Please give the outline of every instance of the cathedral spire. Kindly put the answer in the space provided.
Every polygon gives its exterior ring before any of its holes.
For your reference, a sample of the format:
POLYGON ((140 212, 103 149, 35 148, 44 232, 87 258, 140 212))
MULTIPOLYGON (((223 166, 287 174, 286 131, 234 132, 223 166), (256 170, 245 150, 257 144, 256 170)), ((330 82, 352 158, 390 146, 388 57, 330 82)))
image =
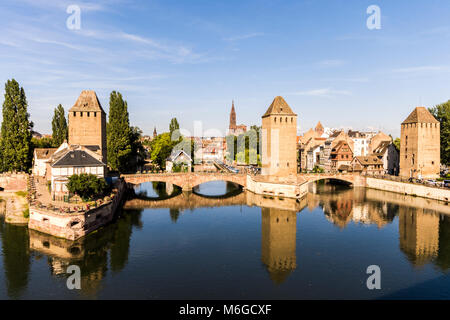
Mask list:
POLYGON ((236 127, 236 114, 234 104, 234 100, 232 100, 232 106, 230 114, 230 121, 229 128, 231 129, 235 129, 236 127))

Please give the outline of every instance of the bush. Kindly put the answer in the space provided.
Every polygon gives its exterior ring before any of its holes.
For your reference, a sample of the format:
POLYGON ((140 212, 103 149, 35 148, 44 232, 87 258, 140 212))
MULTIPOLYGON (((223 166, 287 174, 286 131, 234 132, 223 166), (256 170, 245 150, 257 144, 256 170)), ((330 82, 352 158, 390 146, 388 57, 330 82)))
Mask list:
POLYGON ((84 173, 77 175, 77 174, 70 176, 67 185, 69 192, 73 194, 78 194, 83 200, 92 198, 93 196, 101 194, 104 192, 107 186, 105 181, 103 178, 99 178, 93 174, 89 174, 84 173))
POLYGON ((23 217, 25 218, 29 218, 29 208, 25 208, 27 209, 23 210, 23 217))

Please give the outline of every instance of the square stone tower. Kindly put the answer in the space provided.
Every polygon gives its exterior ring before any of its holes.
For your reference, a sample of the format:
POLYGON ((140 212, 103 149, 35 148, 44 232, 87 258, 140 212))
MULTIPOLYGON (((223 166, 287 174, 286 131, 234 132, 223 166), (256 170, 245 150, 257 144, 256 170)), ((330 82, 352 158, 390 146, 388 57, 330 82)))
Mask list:
POLYGON ((107 164, 107 151, 106 128, 106 114, 102 108, 95 91, 89 90, 83 90, 73 107, 68 111, 69 133, 68 141, 69 145, 79 145, 84 146, 102 155, 102 161, 107 164))
POLYGON ((262 117, 262 175, 281 176, 297 175, 297 116, 286 102, 281 96, 277 96, 262 117))
POLYGON ((439 177, 440 169, 440 124, 425 107, 416 107, 413 111, 401 125, 400 169, 400 176, 405 177, 410 177, 428 179, 434 179, 439 177))

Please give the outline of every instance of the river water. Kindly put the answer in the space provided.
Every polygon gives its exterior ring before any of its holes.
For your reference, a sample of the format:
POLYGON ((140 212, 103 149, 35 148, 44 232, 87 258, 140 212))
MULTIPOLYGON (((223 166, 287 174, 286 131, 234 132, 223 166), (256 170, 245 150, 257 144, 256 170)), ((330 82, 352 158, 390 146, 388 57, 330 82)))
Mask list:
POLYGON ((323 299, 412 299, 417 298, 450 299, 450 207, 443 203, 381 191, 321 183, 312 186, 309 195, 301 200, 262 197, 239 189, 236 185, 223 182, 210 182, 195 188, 192 193, 183 193, 176 187, 159 183, 145 183, 136 188, 136 198, 127 202, 121 215, 116 222, 84 238, 74 242, 56 238, 0 221, 0 299, 323 299), (68 278, 67 267, 75 264, 81 269, 81 290, 68 290, 66 283, 68 278), (380 289, 369 290, 367 286, 367 268, 373 264, 380 268, 380 289))

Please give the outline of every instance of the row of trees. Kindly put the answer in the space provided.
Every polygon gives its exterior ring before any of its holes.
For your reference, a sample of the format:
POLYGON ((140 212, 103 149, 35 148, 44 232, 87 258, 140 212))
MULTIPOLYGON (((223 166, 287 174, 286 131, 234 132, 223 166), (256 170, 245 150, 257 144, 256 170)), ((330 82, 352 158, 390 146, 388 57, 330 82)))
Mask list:
POLYGON ((249 131, 238 136, 230 135, 226 136, 227 149, 227 153, 226 158, 230 161, 236 161, 239 163, 252 164, 256 164, 260 165, 261 159, 260 151, 261 135, 261 126, 252 125, 249 131))
MULTIPOLYGON (((27 171, 31 168, 33 149, 38 148, 59 147, 68 137, 68 126, 64 109, 60 103, 55 109, 52 121, 52 138, 32 138, 33 127, 28 110, 28 104, 24 90, 14 78, 5 83, 5 98, 2 111, 3 119, 1 127, 0 144, 0 172, 13 171, 27 171)), ((119 92, 113 91, 110 95, 110 107, 107 131, 108 164, 113 170, 124 171, 131 171, 144 161, 144 155, 145 151, 140 141, 142 131, 137 127, 130 126, 127 103, 119 92)))

